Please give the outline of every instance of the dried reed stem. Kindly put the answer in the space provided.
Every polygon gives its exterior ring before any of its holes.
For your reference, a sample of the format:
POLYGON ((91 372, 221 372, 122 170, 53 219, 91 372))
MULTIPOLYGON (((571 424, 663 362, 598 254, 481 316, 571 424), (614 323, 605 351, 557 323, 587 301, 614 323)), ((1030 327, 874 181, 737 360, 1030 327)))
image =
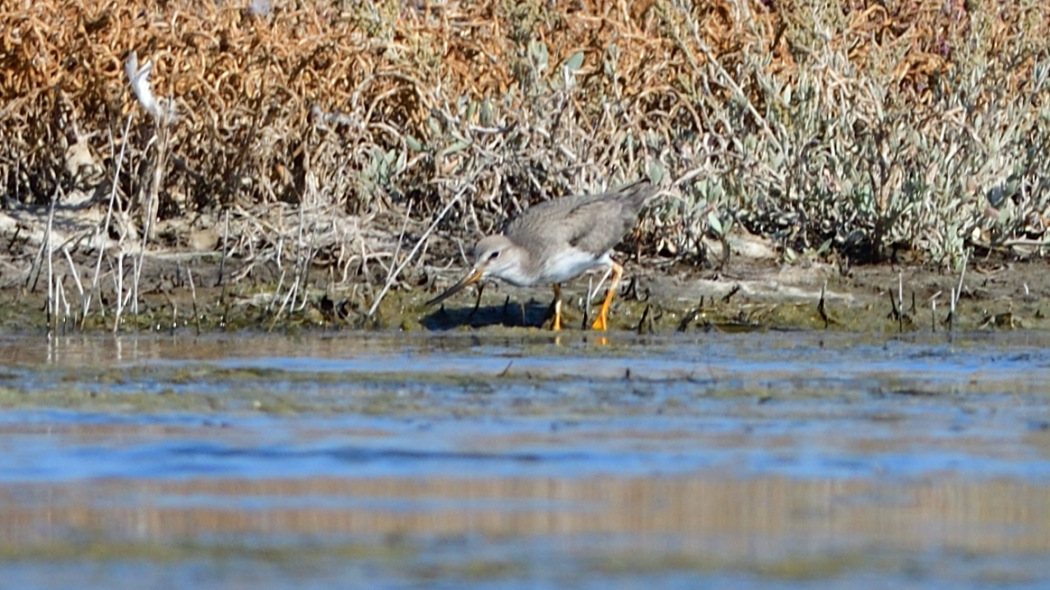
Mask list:
POLYGON ((389 277, 384 286, 374 301, 367 314, 367 317, 373 317, 375 312, 394 281, 400 273, 411 260, 423 244, 453 206, 458 203, 467 190, 467 187, 463 187, 447 202, 438 215, 431 224, 425 231, 405 259, 389 277))
POLYGON ((117 269, 114 277, 116 309, 112 331, 116 333, 119 327, 119 323, 123 308, 123 267, 124 251, 119 251, 117 255, 117 269))
POLYGON ((200 315, 198 310, 197 297, 191 268, 187 267, 187 277, 191 292, 192 309, 196 328, 196 334, 200 336, 202 329, 201 331, 200 315))
MULTIPOLYGON (((116 195, 119 185, 119 180, 126 149, 132 118, 130 113, 127 118, 122 138, 121 147, 114 172, 106 215, 102 226, 99 230, 97 247, 98 253, 90 289, 87 295, 83 300, 83 305, 81 317, 81 329, 83 329, 89 313, 91 301, 97 292, 98 283, 103 256, 105 252, 108 232, 116 199, 116 195)), ((111 132, 109 141, 113 141, 111 132)), ((122 234, 120 242, 124 240, 122 234)))

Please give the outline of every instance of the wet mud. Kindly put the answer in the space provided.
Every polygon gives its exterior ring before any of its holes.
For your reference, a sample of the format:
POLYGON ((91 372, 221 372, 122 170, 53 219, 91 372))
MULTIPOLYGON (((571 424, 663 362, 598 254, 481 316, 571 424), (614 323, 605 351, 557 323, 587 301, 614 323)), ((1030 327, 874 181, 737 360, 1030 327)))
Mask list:
MULTIPOLYGON (((719 272, 669 263, 656 266, 631 263, 609 314, 610 330, 646 335, 711 332, 816 331, 890 334, 1050 329, 1047 306, 1050 295, 1050 273, 1043 262, 1011 263, 971 260, 964 275, 918 267, 884 265, 843 268, 838 265, 813 263, 785 265, 759 260, 739 260, 719 272)), ((353 282, 336 284, 318 280, 295 293, 294 305, 284 305, 293 293, 265 273, 251 280, 222 283, 214 260, 198 271, 198 282, 192 290, 184 277, 163 264, 151 267, 140 294, 140 306, 121 308, 119 317, 112 301, 103 297, 84 318, 75 302, 61 306, 58 313, 47 314, 46 293, 24 289, 0 291, 0 324, 6 331, 68 335, 91 332, 197 334, 246 330, 291 334, 344 330, 409 331, 480 331, 516 335, 520 329, 548 330, 553 296, 549 286, 522 289, 492 281, 463 291, 439 306, 429 307, 424 303, 457 279, 461 271, 454 268, 400 282, 380 297, 380 286, 353 282)), ((565 331, 587 331, 603 295, 598 276, 585 275, 563 286, 565 331)))

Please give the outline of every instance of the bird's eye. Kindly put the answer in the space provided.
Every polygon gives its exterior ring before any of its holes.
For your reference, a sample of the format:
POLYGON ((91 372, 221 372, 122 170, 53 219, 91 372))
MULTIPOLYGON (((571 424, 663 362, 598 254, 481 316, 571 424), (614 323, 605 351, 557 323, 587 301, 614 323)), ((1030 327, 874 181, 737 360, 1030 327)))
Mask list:
POLYGON ((499 252, 498 250, 493 252, 489 255, 489 259, 492 260, 497 259, 500 254, 500 250, 499 252))

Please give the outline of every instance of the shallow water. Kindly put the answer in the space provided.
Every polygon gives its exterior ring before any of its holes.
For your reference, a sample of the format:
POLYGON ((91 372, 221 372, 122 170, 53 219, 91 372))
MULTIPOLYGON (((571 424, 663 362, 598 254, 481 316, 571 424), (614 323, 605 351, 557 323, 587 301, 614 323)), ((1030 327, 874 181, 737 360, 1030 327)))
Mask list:
POLYGON ((1050 580, 1050 334, 1022 332, 908 338, 810 333, 708 334, 663 338, 497 329, 437 334, 360 333, 43 339, 29 335, 0 337, 0 587, 319 587, 652 587, 1015 587, 1046 587, 1050 580))

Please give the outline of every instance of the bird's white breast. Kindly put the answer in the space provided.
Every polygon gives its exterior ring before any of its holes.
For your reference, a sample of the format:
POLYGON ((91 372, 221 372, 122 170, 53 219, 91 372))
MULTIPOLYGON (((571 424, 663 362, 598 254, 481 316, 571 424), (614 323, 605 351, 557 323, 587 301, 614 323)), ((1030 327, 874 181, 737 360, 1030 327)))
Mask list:
POLYGON ((536 283, 561 283, 573 278, 596 266, 609 266, 611 261, 607 252, 599 256, 576 248, 572 248, 561 253, 543 265, 540 278, 536 283))

